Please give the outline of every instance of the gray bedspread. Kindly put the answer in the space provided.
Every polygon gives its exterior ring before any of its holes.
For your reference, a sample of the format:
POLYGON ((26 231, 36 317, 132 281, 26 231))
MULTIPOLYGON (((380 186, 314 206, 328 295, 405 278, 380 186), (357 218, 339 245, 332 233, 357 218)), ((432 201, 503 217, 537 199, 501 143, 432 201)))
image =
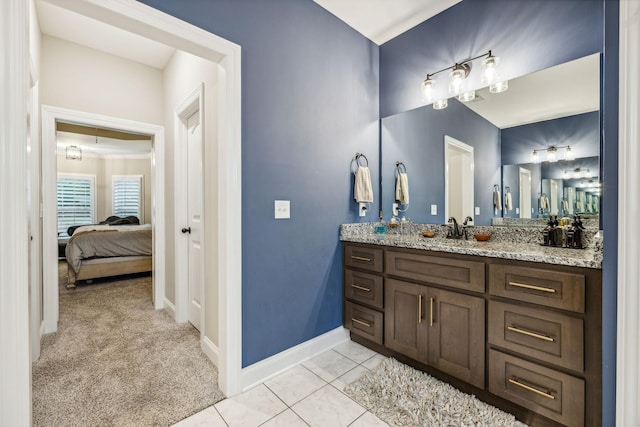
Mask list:
POLYGON ((91 231, 76 233, 69 239, 65 253, 67 261, 76 273, 80 270, 81 264, 83 259, 129 256, 152 255, 152 229, 146 229, 144 230, 118 231, 91 231))

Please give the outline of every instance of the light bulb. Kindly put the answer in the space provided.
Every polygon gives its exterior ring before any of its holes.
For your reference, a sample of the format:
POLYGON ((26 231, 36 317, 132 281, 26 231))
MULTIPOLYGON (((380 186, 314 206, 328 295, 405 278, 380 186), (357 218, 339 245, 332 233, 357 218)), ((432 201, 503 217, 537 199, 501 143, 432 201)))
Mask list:
POLYGON ((435 101, 433 104, 433 108, 436 110, 439 110, 447 108, 448 104, 448 100, 446 98, 435 101))
POLYGON ((428 77, 424 81, 422 87, 422 92, 423 100, 427 103, 432 103, 434 100, 434 96, 433 92, 434 88, 434 81, 428 77))
POLYGON ((538 154, 538 152, 534 150, 532 154, 532 163, 539 163, 540 161, 538 154))
POLYGON ((556 154, 557 150, 555 147, 549 147, 547 150, 547 161, 550 162, 556 162, 557 160, 556 154))
POLYGON ((458 96, 458 100, 459 100, 462 102, 468 102, 473 100, 476 96, 475 90, 470 90, 472 91, 469 91, 462 93, 458 96))
POLYGON ((491 94, 492 93, 500 93, 506 91, 508 88, 508 80, 503 80, 505 81, 498 82, 491 84, 489 88, 491 94))
POLYGON ((570 161, 574 160, 574 156, 572 150, 570 146, 567 146, 564 157, 565 160, 570 161))
POLYGON ((576 178, 580 178, 581 176, 581 170, 578 168, 574 170, 573 177, 576 178))
POLYGON ((453 70, 450 75, 449 88, 449 93, 452 95, 457 96, 465 92, 466 78, 470 70, 470 66, 467 64, 456 64, 453 70))
POLYGON ((498 67, 500 60, 498 57, 493 56, 489 52, 489 56, 482 61, 481 76, 481 83, 484 85, 491 85, 497 82, 500 78, 498 70, 498 67))

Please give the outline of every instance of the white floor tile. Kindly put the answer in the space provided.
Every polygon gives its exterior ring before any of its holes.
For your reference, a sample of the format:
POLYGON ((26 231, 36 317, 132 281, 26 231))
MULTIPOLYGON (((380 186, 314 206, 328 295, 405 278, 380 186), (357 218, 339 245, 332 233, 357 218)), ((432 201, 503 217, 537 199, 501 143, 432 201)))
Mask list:
POLYGON ((297 415, 290 409, 288 409, 265 423, 261 427, 308 427, 308 424, 306 423, 297 415))
POLYGON ((389 425, 385 422, 376 417, 375 415, 370 412, 366 412, 348 427, 389 427, 389 425))
POLYGON ((376 352, 353 341, 350 340, 333 348, 336 351, 359 364, 363 362, 377 354, 376 352))
POLYGON ((355 367, 358 364, 333 350, 330 350, 302 364, 323 379, 328 382, 332 381, 355 367))
POLYGON ((292 409, 306 422, 312 427, 345 427, 350 424, 366 411, 364 408, 330 385, 327 385, 293 406, 292 409))
POLYGON ((211 406, 173 425, 173 427, 226 427, 227 425, 222 418, 215 408, 211 406))
POLYGON ((261 384, 244 393, 222 401, 214 405, 222 416, 225 422, 231 427, 241 426, 246 427, 251 427, 258 426, 283 411, 287 408, 285 404, 263 384, 261 384))
POLYGON ((386 359, 386 357, 379 354, 376 354, 376 355, 362 363, 363 366, 370 370, 372 370, 375 368, 386 359))
POLYGON ((360 378, 365 374, 369 372, 369 370, 363 366, 359 365, 353 369, 349 371, 332 382, 331 381, 331 385, 332 385, 341 391, 344 391, 344 388, 349 384, 356 381, 360 378))
POLYGON ((303 366, 299 365, 292 368, 280 375, 266 382, 265 385, 289 406, 294 404, 324 386, 327 383, 308 369, 303 366))

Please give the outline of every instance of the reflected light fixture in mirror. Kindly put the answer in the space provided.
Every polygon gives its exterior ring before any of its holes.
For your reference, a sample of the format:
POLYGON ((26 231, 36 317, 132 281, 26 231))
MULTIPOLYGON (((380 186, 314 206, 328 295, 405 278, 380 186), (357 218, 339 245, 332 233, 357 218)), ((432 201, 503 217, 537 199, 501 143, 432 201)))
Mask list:
POLYGON ((433 103, 433 109, 444 109, 448 104, 446 98, 435 100, 434 90, 435 86, 434 76, 445 71, 451 70, 449 78, 449 94, 456 97, 462 102, 469 102, 476 98, 475 90, 466 90, 467 78, 471 71, 471 63, 475 60, 483 58, 481 69, 481 84, 489 86, 490 93, 499 93, 508 90, 508 81, 502 80, 498 68, 499 62, 499 58, 492 55, 491 49, 486 53, 469 59, 438 71, 428 74, 422 85, 422 100, 426 103, 433 103))
POLYGON ((544 150, 536 149, 533 150, 531 159, 532 163, 540 163, 540 158, 538 152, 542 151, 546 151, 547 155, 546 161, 551 162, 556 162, 558 149, 565 149, 564 160, 569 161, 574 159, 573 153, 570 146, 551 146, 544 150))

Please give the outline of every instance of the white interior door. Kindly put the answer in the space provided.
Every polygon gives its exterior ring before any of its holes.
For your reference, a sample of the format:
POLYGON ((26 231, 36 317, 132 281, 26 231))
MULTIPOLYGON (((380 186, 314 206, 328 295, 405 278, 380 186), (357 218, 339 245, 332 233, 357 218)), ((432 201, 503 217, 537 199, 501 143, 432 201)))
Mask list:
POLYGON ((558 193, 558 184, 556 180, 551 179, 550 182, 550 213, 554 215, 558 215, 559 211, 558 202, 559 198, 558 193))
POLYGON ((187 197, 188 219, 188 234, 189 238, 188 247, 188 321, 199 330, 201 326, 201 312, 203 292, 202 259, 202 141, 202 127, 200 121, 200 112, 197 111, 187 119, 187 162, 188 166, 186 191, 187 197))
POLYGON ((519 171, 520 200, 520 218, 531 218, 532 211, 531 210, 531 173, 528 169, 520 168, 519 171))
POLYGON ((474 151, 473 147, 469 145, 445 135, 445 222, 449 217, 453 217, 462 222, 468 216, 474 217, 474 151))

